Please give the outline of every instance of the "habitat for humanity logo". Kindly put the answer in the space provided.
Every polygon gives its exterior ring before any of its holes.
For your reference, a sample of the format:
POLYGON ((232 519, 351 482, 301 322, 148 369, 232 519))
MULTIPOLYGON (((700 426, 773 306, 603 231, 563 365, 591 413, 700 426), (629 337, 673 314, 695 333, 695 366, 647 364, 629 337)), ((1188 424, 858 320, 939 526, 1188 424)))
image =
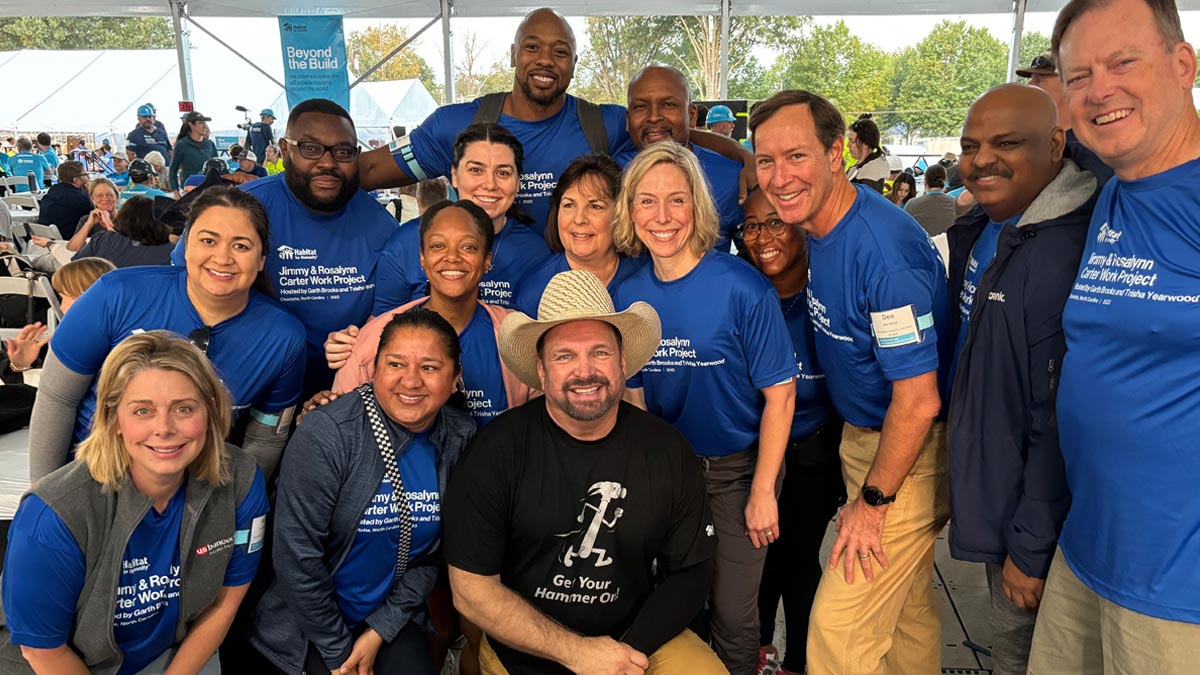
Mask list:
POLYGON ((1118 241, 1122 234, 1122 233, 1111 228, 1107 222, 1102 224, 1097 237, 1097 243, 1115 244, 1118 241))
POLYGON ((280 260, 315 260, 319 257, 316 249, 304 248, 294 248, 287 245, 282 245, 277 248, 280 260))
POLYGON ((307 26, 298 24, 293 24, 286 22, 283 25, 283 30, 286 32, 290 32, 303 33, 307 32, 307 26))

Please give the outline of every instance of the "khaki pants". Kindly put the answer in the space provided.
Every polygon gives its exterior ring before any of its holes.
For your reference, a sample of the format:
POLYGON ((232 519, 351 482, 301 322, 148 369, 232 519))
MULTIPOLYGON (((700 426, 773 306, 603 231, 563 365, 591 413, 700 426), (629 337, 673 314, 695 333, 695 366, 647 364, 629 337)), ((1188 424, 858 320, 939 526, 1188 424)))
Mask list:
POLYGON ((1060 549, 1052 562, 1038 616, 1029 661, 1028 675, 1179 675, 1196 672, 1200 661, 1200 625, 1152 617, 1117 605, 1103 598, 1082 583, 1068 567, 1060 549))
MULTIPOLYGON (((940 672, 940 606, 932 585, 935 540, 948 520, 948 500, 946 478, 946 432, 944 423, 936 422, 932 428, 917 461, 887 513, 881 542, 890 567, 885 571, 876 566, 873 583, 864 580, 859 569, 853 584, 846 584, 843 565, 831 570, 826 566, 812 609, 808 639, 808 674, 813 675, 928 675, 940 672)), ((849 502, 857 499, 878 447, 881 433, 847 424, 843 434, 841 457, 849 502)))
MULTIPOLYGON (((649 656, 649 668, 645 671, 645 675, 727 675, 728 672, 710 648, 692 631, 685 629, 681 634, 665 644, 649 656)), ((509 675, 485 637, 480 646, 480 667, 482 675, 509 675)))

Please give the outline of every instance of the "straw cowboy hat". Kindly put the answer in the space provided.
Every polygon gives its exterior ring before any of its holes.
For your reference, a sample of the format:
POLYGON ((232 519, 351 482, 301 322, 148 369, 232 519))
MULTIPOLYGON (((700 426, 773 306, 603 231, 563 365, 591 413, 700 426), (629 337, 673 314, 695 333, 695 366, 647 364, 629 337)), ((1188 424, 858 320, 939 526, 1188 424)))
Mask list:
POLYGON ((510 371, 525 384, 536 389, 541 389, 537 368, 537 344, 543 335, 555 326, 573 321, 598 320, 614 325, 621 337, 626 379, 638 372, 653 357, 659 346, 661 338, 661 324, 657 313, 647 302, 636 302, 623 312, 616 312, 610 296, 603 283, 592 273, 580 270, 571 270, 555 275, 546 287, 538 307, 537 320, 515 311, 505 317, 501 324, 499 336, 500 356, 510 371))

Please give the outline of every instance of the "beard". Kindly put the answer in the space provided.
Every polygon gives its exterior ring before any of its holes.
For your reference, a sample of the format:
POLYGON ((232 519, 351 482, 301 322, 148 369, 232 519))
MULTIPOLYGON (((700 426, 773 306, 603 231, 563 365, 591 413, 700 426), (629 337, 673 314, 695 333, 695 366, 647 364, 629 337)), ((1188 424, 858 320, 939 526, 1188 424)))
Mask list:
POLYGON ((536 92, 529 86, 528 77, 519 80, 519 86, 528 99, 540 105, 547 106, 552 104, 559 100, 566 93, 566 86, 560 86, 549 92, 544 94, 536 92))
POLYGON ((349 177, 333 174, 325 174, 303 173, 298 169, 285 163, 285 180, 288 187, 301 203, 313 210, 323 212, 333 212, 342 209, 356 195, 360 184, 357 172, 349 177), (309 181, 317 175, 333 175, 342 180, 342 186, 338 193, 330 198, 321 198, 314 194, 309 186, 309 181))
POLYGON ((591 377, 569 380, 562 386, 560 396, 550 397, 551 402, 571 418, 578 421, 587 422, 598 420, 608 413, 621 399, 620 393, 614 391, 609 380, 601 375, 595 375, 591 377), (604 399, 584 404, 576 404, 571 401, 569 389, 575 387, 585 387, 588 386, 598 386, 609 393, 604 399))

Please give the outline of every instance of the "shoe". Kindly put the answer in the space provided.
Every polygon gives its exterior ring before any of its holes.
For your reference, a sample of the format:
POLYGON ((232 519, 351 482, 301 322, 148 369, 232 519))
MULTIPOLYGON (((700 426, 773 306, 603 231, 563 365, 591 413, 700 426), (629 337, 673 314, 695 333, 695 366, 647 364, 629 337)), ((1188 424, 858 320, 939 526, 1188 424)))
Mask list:
POLYGON ((756 671, 758 675, 775 675, 778 671, 779 666, 778 649, 772 644, 760 648, 758 664, 756 671))

